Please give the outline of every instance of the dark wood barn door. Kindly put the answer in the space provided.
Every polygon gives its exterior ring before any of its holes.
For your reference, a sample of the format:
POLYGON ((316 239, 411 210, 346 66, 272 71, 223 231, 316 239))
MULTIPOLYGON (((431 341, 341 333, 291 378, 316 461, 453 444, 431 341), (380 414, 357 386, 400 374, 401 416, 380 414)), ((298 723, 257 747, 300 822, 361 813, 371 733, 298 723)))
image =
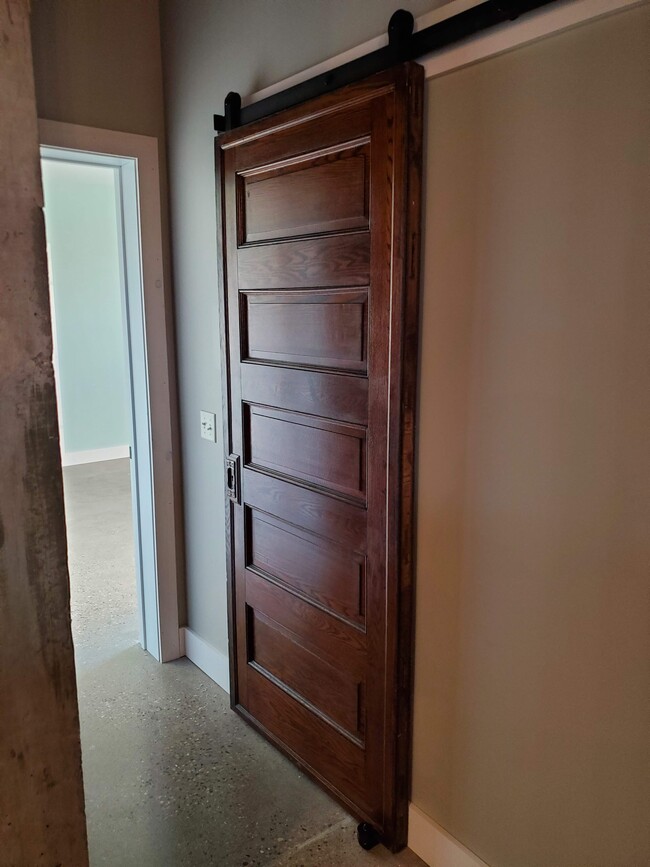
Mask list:
POLYGON ((417 337, 422 68, 411 63, 226 135, 217 140, 217 170, 220 175, 224 270, 223 325, 227 359, 229 481, 232 491, 230 529, 232 706, 327 787, 361 819, 372 824, 393 849, 405 845, 410 731, 411 573, 413 410, 417 337))

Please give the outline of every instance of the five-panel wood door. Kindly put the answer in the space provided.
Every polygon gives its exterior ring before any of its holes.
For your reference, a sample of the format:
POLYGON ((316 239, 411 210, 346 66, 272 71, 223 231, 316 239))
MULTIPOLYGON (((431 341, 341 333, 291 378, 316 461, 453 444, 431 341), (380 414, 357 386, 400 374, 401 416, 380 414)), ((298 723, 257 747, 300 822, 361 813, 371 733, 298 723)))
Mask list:
POLYGON ((409 768, 413 413, 417 337, 422 71, 415 63, 406 65, 218 138, 217 148, 223 260, 222 336, 224 340, 231 489, 229 539, 233 707, 329 789, 361 819, 370 822, 393 849, 405 844, 409 768))

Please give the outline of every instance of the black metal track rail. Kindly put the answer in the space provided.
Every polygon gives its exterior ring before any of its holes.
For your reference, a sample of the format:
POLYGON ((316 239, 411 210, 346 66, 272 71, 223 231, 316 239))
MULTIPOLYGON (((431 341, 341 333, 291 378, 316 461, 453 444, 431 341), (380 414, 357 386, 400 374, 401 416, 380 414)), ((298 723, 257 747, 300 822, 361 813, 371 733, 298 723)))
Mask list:
POLYGON ((231 91, 224 100, 224 115, 214 115, 214 128, 218 133, 231 130, 297 105, 346 85, 351 84, 403 62, 413 60, 441 49, 495 26, 523 15, 557 0, 487 0, 487 1, 415 33, 413 32, 414 18, 407 10, 397 10, 391 17, 388 28, 388 45, 382 48, 297 84, 250 105, 241 108, 241 95, 231 91))

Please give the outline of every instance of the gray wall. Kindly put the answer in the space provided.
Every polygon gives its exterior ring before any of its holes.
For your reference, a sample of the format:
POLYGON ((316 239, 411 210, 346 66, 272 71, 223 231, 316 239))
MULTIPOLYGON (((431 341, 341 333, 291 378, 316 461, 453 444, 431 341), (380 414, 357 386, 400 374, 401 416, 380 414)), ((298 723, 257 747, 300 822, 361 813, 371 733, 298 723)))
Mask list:
MULTIPOLYGON (((641 328, 648 318, 647 272, 648 6, 588 25, 438 79, 427 86, 427 145, 418 490, 418 548, 414 770, 413 801, 494 867, 636 867, 650 861, 650 844, 640 811, 648 798, 641 773, 648 719, 641 699, 647 679, 647 477, 648 345, 641 328)), ((222 2, 163 0, 163 35, 170 162, 186 505, 189 625, 207 641, 226 651, 221 449, 199 441, 198 412, 221 407, 211 117, 230 88, 248 93, 381 32, 393 2, 222 2)), ((418 15, 433 3, 408 4, 418 15)))
POLYGON ((646 5, 436 79, 428 84, 427 163, 419 432, 416 662, 413 800, 494 867, 637 867, 650 863, 649 789, 650 675, 650 279, 650 7, 646 5))

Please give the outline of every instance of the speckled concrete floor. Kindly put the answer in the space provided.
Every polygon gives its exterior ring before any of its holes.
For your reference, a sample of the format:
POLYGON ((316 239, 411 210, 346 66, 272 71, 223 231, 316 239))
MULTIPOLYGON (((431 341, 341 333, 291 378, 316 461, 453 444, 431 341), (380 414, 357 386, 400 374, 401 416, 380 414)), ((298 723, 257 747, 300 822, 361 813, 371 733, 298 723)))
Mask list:
POLYGON ((65 468, 64 473, 70 556, 73 627, 78 676, 85 792, 92 867, 306 867, 353 867, 383 863, 395 867, 422 867, 422 862, 407 850, 396 857, 380 846, 366 854, 356 844, 356 822, 230 710, 226 694, 186 659, 160 666, 138 646, 128 464, 127 460, 65 468))

